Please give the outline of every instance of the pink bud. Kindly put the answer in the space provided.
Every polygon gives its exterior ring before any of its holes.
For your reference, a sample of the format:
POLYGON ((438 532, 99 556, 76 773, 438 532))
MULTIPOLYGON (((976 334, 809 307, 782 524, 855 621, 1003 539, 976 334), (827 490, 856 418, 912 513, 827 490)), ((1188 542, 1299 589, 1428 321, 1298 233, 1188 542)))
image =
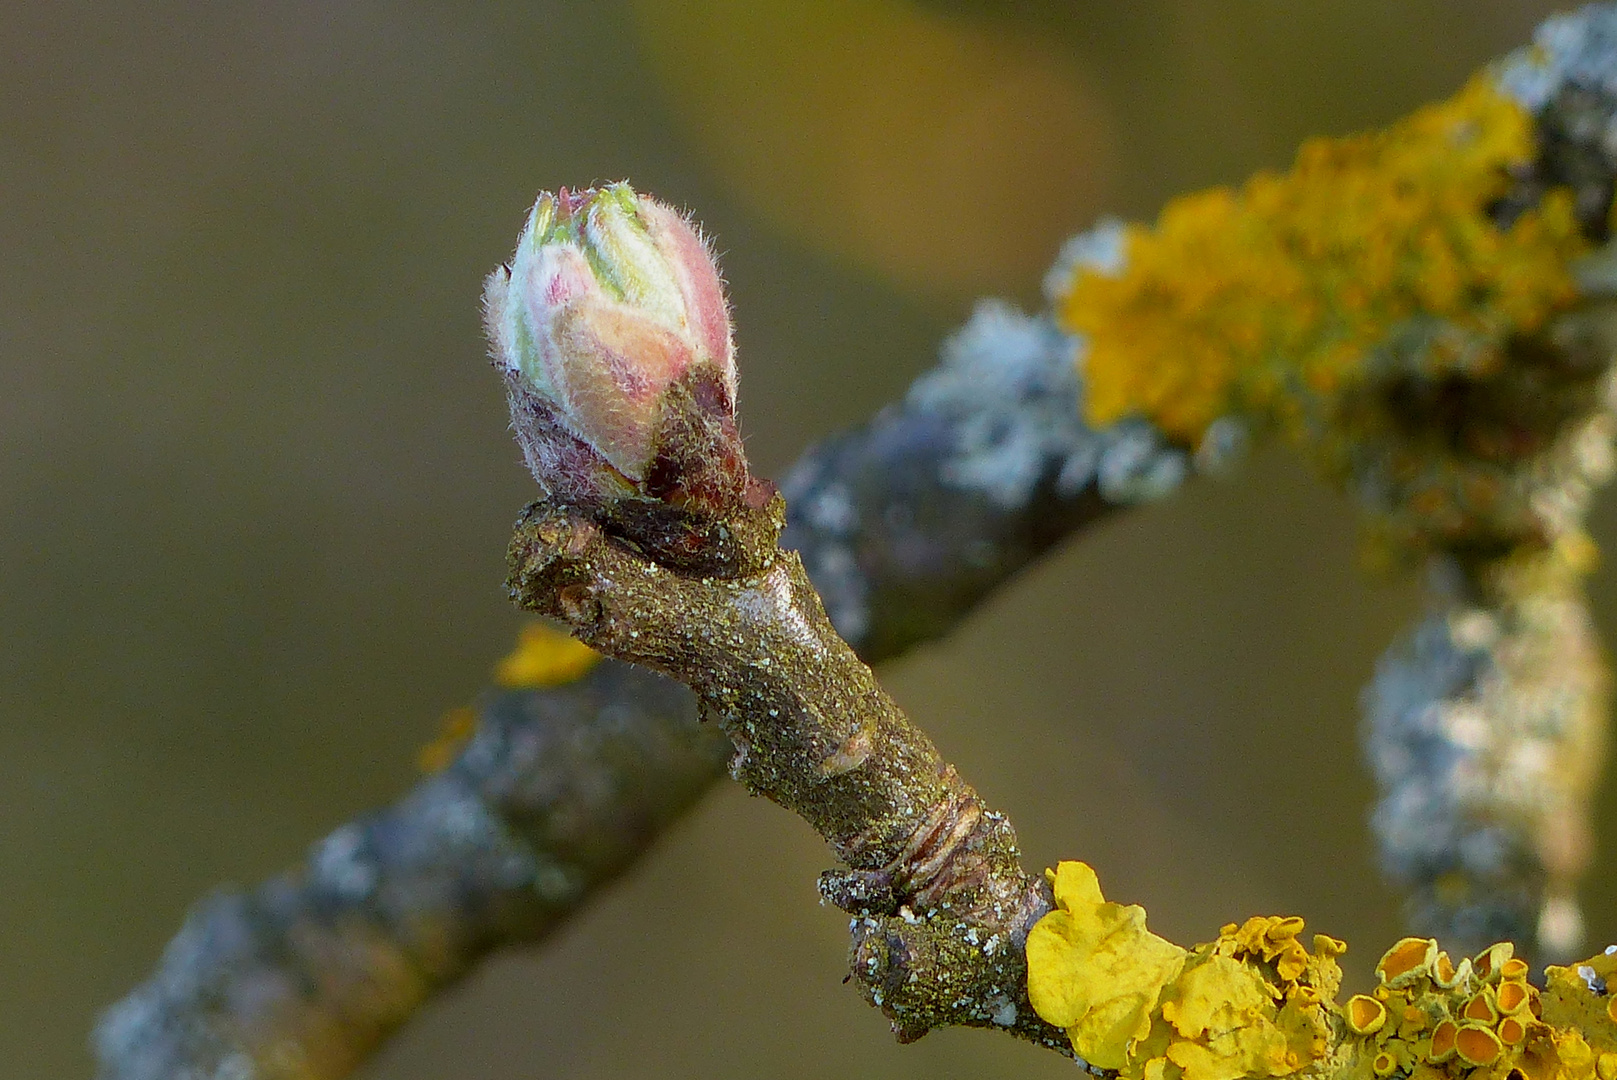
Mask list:
POLYGON ((750 480, 735 423, 736 374, 728 307, 714 260, 694 228, 682 215, 620 183, 597 190, 540 195, 509 265, 490 274, 485 286, 485 317, 494 363, 505 375, 514 428, 535 479, 550 497, 596 509, 622 499, 652 499, 710 514, 746 497, 750 480))

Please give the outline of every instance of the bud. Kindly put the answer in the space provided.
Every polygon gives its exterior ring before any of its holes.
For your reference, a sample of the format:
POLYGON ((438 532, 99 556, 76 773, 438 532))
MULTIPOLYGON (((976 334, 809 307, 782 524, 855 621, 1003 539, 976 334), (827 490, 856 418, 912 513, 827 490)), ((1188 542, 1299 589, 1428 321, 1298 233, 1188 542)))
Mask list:
POLYGON ((485 288, 485 320, 494 364, 505 376, 514 429, 530 469, 548 497, 610 517, 625 503, 649 502, 710 518, 755 499, 735 421, 736 375, 727 300, 713 259, 693 225, 672 209, 619 183, 598 189, 541 194, 528 219, 511 263, 488 276, 485 288))

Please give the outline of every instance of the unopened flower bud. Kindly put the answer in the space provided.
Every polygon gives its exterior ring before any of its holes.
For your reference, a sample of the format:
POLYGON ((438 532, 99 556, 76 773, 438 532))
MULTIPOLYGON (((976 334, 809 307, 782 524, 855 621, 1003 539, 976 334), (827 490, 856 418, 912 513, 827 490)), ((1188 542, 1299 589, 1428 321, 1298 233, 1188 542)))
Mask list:
POLYGON ((618 502, 647 500, 701 515, 716 516, 747 498, 751 484, 735 421, 736 373, 728 307, 714 260, 691 223, 674 210, 619 183, 595 190, 541 194, 528 219, 511 263, 488 276, 485 289, 485 318, 495 365, 505 376, 514 427, 528 464, 546 495, 589 510, 611 513, 618 502))

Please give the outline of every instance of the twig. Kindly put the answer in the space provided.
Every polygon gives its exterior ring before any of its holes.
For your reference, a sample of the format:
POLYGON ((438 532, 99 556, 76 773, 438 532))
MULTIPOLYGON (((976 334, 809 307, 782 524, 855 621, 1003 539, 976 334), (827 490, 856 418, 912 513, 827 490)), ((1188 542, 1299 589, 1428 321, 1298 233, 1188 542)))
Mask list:
MULTIPOLYGON (((889 697, 831 626, 798 557, 778 550, 768 526, 753 531, 740 574, 705 578, 656 562, 566 507, 540 503, 531 508, 511 544, 512 592, 524 606, 565 622, 580 639, 611 656, 664 672, 689 685, 737 746, 730 772, 744 785, 806 818, 852 870, 822 879, 823 895, 856 914, 852 972, 906 1040, 945 1024, 1001 1024, 1018 1035, 1062 1050, 1068 1045, 1027 1003, 1024 946, 1027 932, 1052 904, 1047 885, 1021 872, 1011 825, 987 807, 889 697)), ((784 525, 779 498, 762 515, 784 525)))
MULTIPOLYGON (((723 774, 730 741, 712 725, 697 725, 695 698, 673 681, 608 660, 575 684, 543 689, 489 691, 478 706, 475 732, 448 769, 424 780, 394 806, 344 825, 312 847, 303 866, 247 891, 222 891, 195 906, 150 980, 106 1012, 95 1033, 103 1080, 168 1080, 181 1074, 335 1079, 348 1074, 392 1027, 495 949, 541 939, 607 885, 723 774)), ((1081 423, 1071 340, 1044 321, 989 303, 944 349, 943 362, 868 425, 808 451, 782 484, 791 502, 784 543, 801 550, 818 585, 837 602, 831 614, 865 659, 878 662, 950 629, 986 595, 1054 544, 1115 508, 1171 490, 1188 460, 1142 422, 1099 433, 1081 423)))

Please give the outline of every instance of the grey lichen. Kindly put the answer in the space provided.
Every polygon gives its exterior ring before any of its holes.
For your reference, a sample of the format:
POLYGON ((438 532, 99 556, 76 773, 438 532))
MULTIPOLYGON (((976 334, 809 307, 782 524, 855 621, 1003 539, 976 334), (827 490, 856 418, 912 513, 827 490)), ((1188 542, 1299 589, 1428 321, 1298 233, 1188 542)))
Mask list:
POLYGON ((1451 569, 1446 602, 1392 648, 1365 694, 1367 754, 1384 794, 1371 819, 1386 872, 1409 889, 1408 914, 1415 932, 1436 935, 1467 951, 1498 939, 1537 940, 1553 958, 1568 956, 1582 938, 1573 889, 1591 854, 1588 802, 1605 741, 1608 679, 1576 573, 1547 555, 1488 570, 1484 581, 1451 569))
POLYGON ((1075 276, 1084 269, 1114 276, 1122 270, 1126 254, 1126 223, 1119 217, 1105 216, 1089 229, 1071 237, 1063 243, 1052 265, 1041 282, 1046 302, 1053 306, 1071 292, 1075 276))
MULTIPOLYGON (((959 610, 1077 526, 1114 509, 1164 497, 1178 488, 1191 471, 1191 456, 1143 419, 1130 419, 1098 430, 1083 422, 1080 340, 1060 331, 1049 317, 1026 315, 1000 300, 981 302, 968 322, 942 346, 939 365, 917 379, 903 401, 882 411, 868 426, 811 449, 781 483, 790 507, 785 545, 799 551, 839 632, 866 654, 885 655, 942 632, 959 610)), ((1225 468, 1242 445, 1237 436, 1210 447, 1207 462, 1225 468)))
POLYGON ((1617 167, 1617 9, 1608 4, 1592 4, 1575 13, 1549 19, 1538 28, 1532 44, 1511 54, 1494 68, 1499 87, 1535 115, 1540 155, 1532 168, 1517 177, 1518 191, 1499 207, 1508 220, 1549 186, 1562 185, 1572 192, 1577 215, 1591 236, 1604 240, 1609 233, 1614 171, 1617 167))
POLYGON ((1054 464, 1058 491, 1070 495, 1091 481, 1100 455, 1096 435, 1083 423, 1077 404, 1076 340, 1060 332, 1048 319, 1026 316, 1000 300, 980 301, 969 321, 943 344, 939 366, 915 381, 906 396, 905 407, 942 418, 956 433, 951 455, 940 464, 944 482, 982 493, 998 506, 1007 509, 1025 505, 1036 486, 1054 464))
MULTIPOLYGON (((1608 4, 1591 4, 1576 12, 1549 18, 1537 27, 1531 44, 1510 54, 1496 67, 1501 87, 1532 112, 1540 112, 1568 87, 1582 87, 1617 101, 1617 9, 1608 4)), ((1603 140, 1617 152, 1617 133, 1603 133, 1603 140)))

